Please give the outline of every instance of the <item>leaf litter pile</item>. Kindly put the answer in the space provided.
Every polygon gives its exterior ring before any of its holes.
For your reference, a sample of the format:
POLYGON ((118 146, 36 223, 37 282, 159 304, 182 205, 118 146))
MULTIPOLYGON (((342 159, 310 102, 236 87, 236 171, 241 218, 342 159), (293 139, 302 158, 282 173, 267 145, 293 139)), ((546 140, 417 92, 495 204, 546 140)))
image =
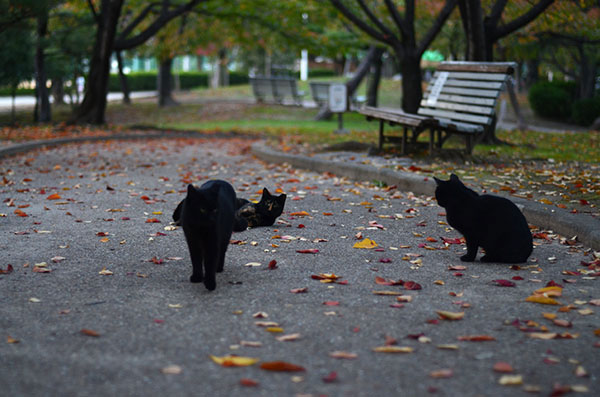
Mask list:
POLYGON ((0 371, 24 384, 41 376, 68 385, 62 371, 110 373, 115 365, 123 374, 116 383, 145 376, 159 389, 172 379, 195 384, 198 373, 206 374, 206 387, 219 394, 252 387, 270 393, 338 395, 376 389, 382 394, 506 394, 515 391, 556 395, 581 392, 598 393, 600 310, 600 254, 580 245, 575 238, 533 228, 535 249, 528 262, 520 265, 461 263, 465 240, 447 225, 444 212, 433 199, 386 187, 259 162, 249 154, 250 140, 175 139, 69 145, 26 153, 0 161, 0 189, 3 257, 0 266, 0 295, 3 305, 0 371), (200 184, 213 177, 230 181, 240 197, 258 201, 263 187, 288 196, 284 213, 272 227, 257 228, 234 234, 227 252, 225 271, 217 275, 217 289, 211 293, 187 280, 192 269, 182 231, 170 223, 172 211, 184 195, 187 183, 200 184), (24 364, 28 355, 42 361, 42 373, 24 364), (110 365, 95 365, 110 356, 110 365))

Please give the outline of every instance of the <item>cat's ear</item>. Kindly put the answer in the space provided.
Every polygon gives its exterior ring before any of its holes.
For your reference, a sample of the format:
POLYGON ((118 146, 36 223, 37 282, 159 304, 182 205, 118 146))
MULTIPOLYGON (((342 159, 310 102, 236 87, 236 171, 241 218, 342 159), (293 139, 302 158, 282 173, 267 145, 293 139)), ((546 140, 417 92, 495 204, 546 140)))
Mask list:
POLYGON ((264 186, 262 193, 262 195, 263 199, 267 199, 267 198, 271 197, 271 195, 267 188, 265 187, 264 186))
POLYGON ((280 194, 280 195, 276 197, 277 202, 283 207, 284 204, 287 196, 285 195, 287 194, 280 194))
POLYGON ((460 181, 457 175, 453 173, 452 173, 450 177, 450 181, 460 182, 460 181))
POLYGON ((438 186, 442 184, 444 181, 441 180, 436 177, 433 177, 436 183, 437 186, 438 184, 438 186))
POLYGON ((192 184, 188 184, 187 188, 187 192, 188 194, 192 194, 195 193, 195 188, 192 184))

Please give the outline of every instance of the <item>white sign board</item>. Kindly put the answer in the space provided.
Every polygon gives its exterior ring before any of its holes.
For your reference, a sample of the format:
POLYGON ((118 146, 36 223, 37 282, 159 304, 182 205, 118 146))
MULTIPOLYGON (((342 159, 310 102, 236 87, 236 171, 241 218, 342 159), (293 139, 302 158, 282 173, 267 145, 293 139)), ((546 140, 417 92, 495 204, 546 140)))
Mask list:
POLYGON ((345 84, 331 84, 329 88, 329 108, 331 112, 336 113, 344 113, 347 109, 347 89, 345 84))
POLYGON ((440 72, 437 79, 434 83, 426 102, 427 106, 434 106, 437 102, 438 98, 447 79, 450 72, 440 72))

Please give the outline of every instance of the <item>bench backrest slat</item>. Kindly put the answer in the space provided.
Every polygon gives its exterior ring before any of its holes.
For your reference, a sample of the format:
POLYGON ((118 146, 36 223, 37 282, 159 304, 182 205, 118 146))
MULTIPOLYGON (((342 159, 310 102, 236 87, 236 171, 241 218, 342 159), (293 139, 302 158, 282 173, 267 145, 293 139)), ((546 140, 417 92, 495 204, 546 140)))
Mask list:
MULTIPOLYGON (((438 99, 435 106, 440 109, 445 109, 457 111, 487 115, 492 115, 494 112, 494 107, 490 106, 485 106, 469 105, 457 103, 442 101, 438 99)), ((421 101, 421 106, 426 107, 428 102, 425 99, 421 101)))
POLYGON ((503 82, 478 81, 473 80, 451 79, 447 79, 444 85, 445 86, 462 87, 466 87, 480 89, 486 89, 499 90, 502 88, 503 82))
POLYGON ((494 107, 496 100, 491 98, 486 98, 467 96, 458 95, 450 94, 439 94, 438 100, 446 101, 450 102, 470 104, 474 105, 489 106, 494 107))
MULTIPOLYGON (((489 81, 500 81, 502 82, 506 80, 506 74, 498 73, 486 73, 464 72, 448 72, 448 77, 458 79, 465 79, 489 81)), ((436 71, 433 76, 433 78, 437 78, 437 76, 442 72, 436 71)))
POLYGON ((467 113, 462 113, 443 110, 428 108, 420 107, 417 114, 432 116, 438 118, 446 118, 452 120, 456 120, 469 122, 487 125, 491 123, 492 119, 491 117, 480 116, 467 113))

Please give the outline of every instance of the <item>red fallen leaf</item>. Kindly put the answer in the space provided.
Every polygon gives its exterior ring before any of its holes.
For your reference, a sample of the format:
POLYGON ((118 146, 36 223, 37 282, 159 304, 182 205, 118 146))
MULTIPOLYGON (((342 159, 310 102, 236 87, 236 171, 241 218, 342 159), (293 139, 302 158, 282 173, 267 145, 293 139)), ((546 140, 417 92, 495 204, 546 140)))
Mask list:
POLYGON ((391 304, 390 307, 395 308, 403 308, 404 306, 404 304, 398 303, 394 303, 396 304, 391 304))
POLYGON ((160 319, 154 319, 153 321, 158 324, 160 324, 164 323, 164 320, 160 319))
POLYGON ((465 336, 459 336, 458 339, 460 341, 471 341, 475 342, 486 341, 495 341, 495 337, 488 335, 469 335, 465 336))
POLYGON ((580 199, 580 204, 583 205, 589 205, 589 202, 588 201, 584 199, 580 199))
POLYGON ((340 302, 338 301, 326 301, 322 303, 324 304, 322 305, 333 306, 339 306, 340 302))
POLYGON ((161 221, 156 218, 150 218, 146 220, 145 223, 161 223, 159 222, 161 221))
POLYGON ((420 333, 416 334, 409 334, 408 333, 407 338, 417 340, 421 337, 426 335, 423 333, 420 333))
POLYGON ((302 249, 300 250, 296 250, 297 253, 311 254, 315 254, 319 252, 319 250, 317 249, 302 249))
POLYGON ((122 217, 121 220, 126 221, 131 219, 128 217, 122 217))
POLYGON ((461 238, 455 238, 453 239, 444 237, 440 237, 443 242, 449 244, 461 244, 463 243, 463 239, 461 238))
POLYGON ((456 277, 462 277, 463 275, 463 273, 457 272, 456 271, 453 275, 456 277))
POLYGON ((93 330, 87 329, 86 330, 85 328, 80 330, 80 333, 87 336, 95 337, 99 337, 100 335, 99 333, 93 330))
POLYGON ((513 275, 512 280, 520 281, 525 279, 524 278, 520 276, 514 276, 513 275))
POLYGON ((496 362, 493 367, 493 370, 497 372, 504 373, 510 373, 514 371, 513 367, 508 363, 504 362, 496 362))
POLYGON ((7 274, 12 273, 14 269, 12 265, 10 264, 8 264, 6 270, 0 268, 0 274, 7 274))
POLYGON ((286 362, 282 361, 275 361, 271 362, 265 362, 260 365, 261 369, 272 371, 295 372, 300 372, 305 371, 305 368, 301 366, 286 362))
POLYGON ((164 260, 162 259, 160 259, 155 256, 148 260, 148 262, 151 262, 155 264, 164 264, 164 260))
POLYGON ((300 224, 296 227, 298 228, 302 229, 300 228, 305 228, 305 225, 304 224, 300 224))
POLYGON ((403 283, 405 289, 410 290, 421 290, 422 288, 423 287, 419 284, 415 282, 411 281, 407 281, 403 283))
POLYGON ((259 382, 252 379, 247 378, 243 378, 241 379, 240 380, 240 385, 248 387, 254 387, 259 385, 259 382))
POLYGON ((268 269, 273 270, 278 268, 276 260, 271 260, 268 265, 268 269))
POLYGON ((306 293, 308 292, 308 288, 306 287, 302 287, 304 288, 298 288, 290 290, 291 293, 306 293))
POLYGON ((50 200, 56 200, 61 198, 62 197, 58 194, 55 193, 50 195, 45 199, 50 200))
POLYGON ((338 379, 337 372, 333 371, 326 376, 322 378, 323 381, 327 383, 332 383, 337 381, 338 379))
POLYGON ((19 209, 17 209, 14 211, 14 215, 15 214, 20 217, 28 217, 28 214, 27 214, 23 211, 19 209))
POLYGON ((563 286, 557 283, 553 280, 550 280, 546 285, 546 287, 558 287, 563 288, 563 286))
POLYGON ((493 280, 491 281, 497 285, 497 286, 506 287, 514 287, 517 285, 513 282, 508 280, 500 279, 496 279, 498 280, 493 280))
POLYGON ((404 284, 403 280, 394 281, 392 280, 387 280, 384 278, 377 276, 376 275, 375 282, 376 284, 381 285, 391 286, 396 285, 402 285, 404 284))
POLYGON ((139 198, 146 201, 148 200, 151 200, 148 196, 144 195, 139 198))
POLYGON ((391 263, 392 261, 392 259, 390 258, 381 258, 380 257, 379 262, 384 263, 391 263))

